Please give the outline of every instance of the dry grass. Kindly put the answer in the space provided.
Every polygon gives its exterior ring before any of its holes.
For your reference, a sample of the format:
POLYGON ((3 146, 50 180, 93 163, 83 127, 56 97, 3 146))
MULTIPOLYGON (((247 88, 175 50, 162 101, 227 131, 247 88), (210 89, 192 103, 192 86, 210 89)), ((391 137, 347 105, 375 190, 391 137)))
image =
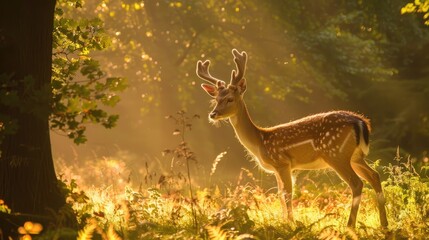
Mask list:
MULTIPOLYGON (((382 239, 386 238, 405 239, 424 239, 429 233, 429 182, 427 178, 420 175, 406 160, 400 159, 383 170, 390 176, 383 182, 387 203, 388 219, 390 224, 388 231, 380 229, 374 191, 368 187, 364 187, 364 194, 358 216, 357 228, 352 230, 345 227, 351 203, 350 191, 345 184, 334 185, 313 183, 299 184, 295 187, 294 212, 296 222, 292 223, 283 219, 278 195, 262 188, 260 183, 249 170, 241 170, 236 184, 214 186, 207 188, 201 187, 195 190, 194 199, 190 198, 186 183, 178 183, 174 191, 155 183, 150 186, 133 186, 126 176, 118 174, 127 171, 127 165, 118 158, 114 159, 106 159, 72 174, 67 166, 64 171, 75 177, 88 172, 101 166, 105 168, 104 172, 116 177, 110 185, 94 186, 99 181, 93 180, 89 183, 82 180, 76 186, 76 181, 67 180, 70 195, 68 200, 80 222, 80 230, 74 235, 81 239, 382 239), (194 214, 192 208, 195 208, 198 225, 197 230, 194 224, 194 214)), ((221 153, 214 162, 219 162, 222 157, 221 153)), ((47 230, 46 236, 51 236, 47 230)))

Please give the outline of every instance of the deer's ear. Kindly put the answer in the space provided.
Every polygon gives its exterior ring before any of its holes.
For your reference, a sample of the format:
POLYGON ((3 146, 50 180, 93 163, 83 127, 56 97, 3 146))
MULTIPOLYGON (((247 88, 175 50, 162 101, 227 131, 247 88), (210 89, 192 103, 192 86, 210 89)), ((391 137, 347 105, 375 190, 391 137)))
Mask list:
POLYGON ((245 78, 242 78, 242 79, 238 81, 237 86, 239 93, 242 94, 246 91, 247 87, 247 84, 245 78))
POLYGON ((201 85, 201 86, 205 92, 209 94, 213 98, 217 96, 218 92, 217 88, 216 87, 216 86, 209 84, 204 83, 202 84, 201 85))

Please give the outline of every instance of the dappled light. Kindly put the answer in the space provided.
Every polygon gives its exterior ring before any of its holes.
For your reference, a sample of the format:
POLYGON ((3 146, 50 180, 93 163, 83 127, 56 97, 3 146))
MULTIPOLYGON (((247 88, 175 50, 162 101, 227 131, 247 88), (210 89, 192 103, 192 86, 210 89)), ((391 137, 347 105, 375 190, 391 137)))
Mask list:
POLYGON ((257 0, 240 1, 156 0, 49 0, 41 1, 5 2, 0 15, 0 239, 410 239, 423 239, 429 235, 429 66, 429 0, 396 0, 386 1, 352 0, 333 1, 257 0))

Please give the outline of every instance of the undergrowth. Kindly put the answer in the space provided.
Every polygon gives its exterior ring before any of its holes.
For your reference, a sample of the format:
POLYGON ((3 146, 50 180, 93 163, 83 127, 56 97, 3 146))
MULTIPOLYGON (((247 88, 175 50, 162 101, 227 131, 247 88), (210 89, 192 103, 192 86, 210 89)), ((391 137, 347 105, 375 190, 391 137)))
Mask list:
MULTIPOLYGON (((411 163, 411 158, 400 157, 399 151, 393 163, 384 167, 377 166, 388 176, 383 183, 389 222, 389 230, 380 229, 374 191, 366 185, 359 213, 357 227, 354 231, 345 227, 351 203, 351 194, 346 185, 328 186, 306 185, 296 186, 295 192, 299 192, 293 201, 296 222, 292 223, 282 219, 281 206, 277 194, 268 192, 262 188, 250 171, 242 169, 238 177, 237 183, 226 186, 215 186, 208 188, 195 188, 192 200, 186 183, 182 183, 182 189, 173 192, 165 190, 159 185, 155 184, 151 187, 143 188, 124 187, 119 191, 109 187, 100 188, 94 187, 86 187, 83 192, 74 180, 64 180, 69 194, 68 200, 78 218, 80 229, 74 236, 78 239, 387 239, 424 239, 429 233, 429 179, 422 176, 421 171, 425 171, 425 166, 416 169, 411 163), (196 232, 194 220, 198 222, 198 228, 196 232)), ((63 239, 56 228, 44 232, 38 239, 63 239)), ((2 209, 7 209, 3 202, 2 209)), ((64 229, 66 235, 68 230, 64 229)))

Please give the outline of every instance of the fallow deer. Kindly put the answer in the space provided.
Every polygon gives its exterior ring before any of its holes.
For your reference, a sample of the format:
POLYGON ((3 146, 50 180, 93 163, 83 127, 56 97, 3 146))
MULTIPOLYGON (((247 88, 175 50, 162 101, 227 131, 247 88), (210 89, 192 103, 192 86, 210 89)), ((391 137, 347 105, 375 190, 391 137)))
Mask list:
POLYGON ((255 125, 249 115, 243 96, 247 87, 244 75, 246 67, 247 55, 244 51, 240 53, 234 48, 232 52, 237 69, 232 71, 231 79, 228 85, 223 81, 212 77, 209 71, 210 60, 198 61, 196 71, 197 76, 211 84, 203 83, 202 87, 214 100, 216 105, 209 115, 210 121, 229 120, 238 139, 264 170, 274 173, 276 177, 278 189, 281 199, 284 217, 293 221, 292 204, 292 181, 291 172, 296 169, 321 169, 331 167, 348 184, 352 191, 352 204, 347 226, 354 228, 356 224, 356 220, 362 192, 363 183, 360 177, 368 181, 376 192, 380 221, 383 228, 388 226, 385 207, 385 201, 379 175, 376 171, 369 167, 364 159, 369 151, 369 135, 371 130, 369 119, 359 114, 347 111, 333 111, 312 115, 298 120, 268 128, 263 128, 255 125))

